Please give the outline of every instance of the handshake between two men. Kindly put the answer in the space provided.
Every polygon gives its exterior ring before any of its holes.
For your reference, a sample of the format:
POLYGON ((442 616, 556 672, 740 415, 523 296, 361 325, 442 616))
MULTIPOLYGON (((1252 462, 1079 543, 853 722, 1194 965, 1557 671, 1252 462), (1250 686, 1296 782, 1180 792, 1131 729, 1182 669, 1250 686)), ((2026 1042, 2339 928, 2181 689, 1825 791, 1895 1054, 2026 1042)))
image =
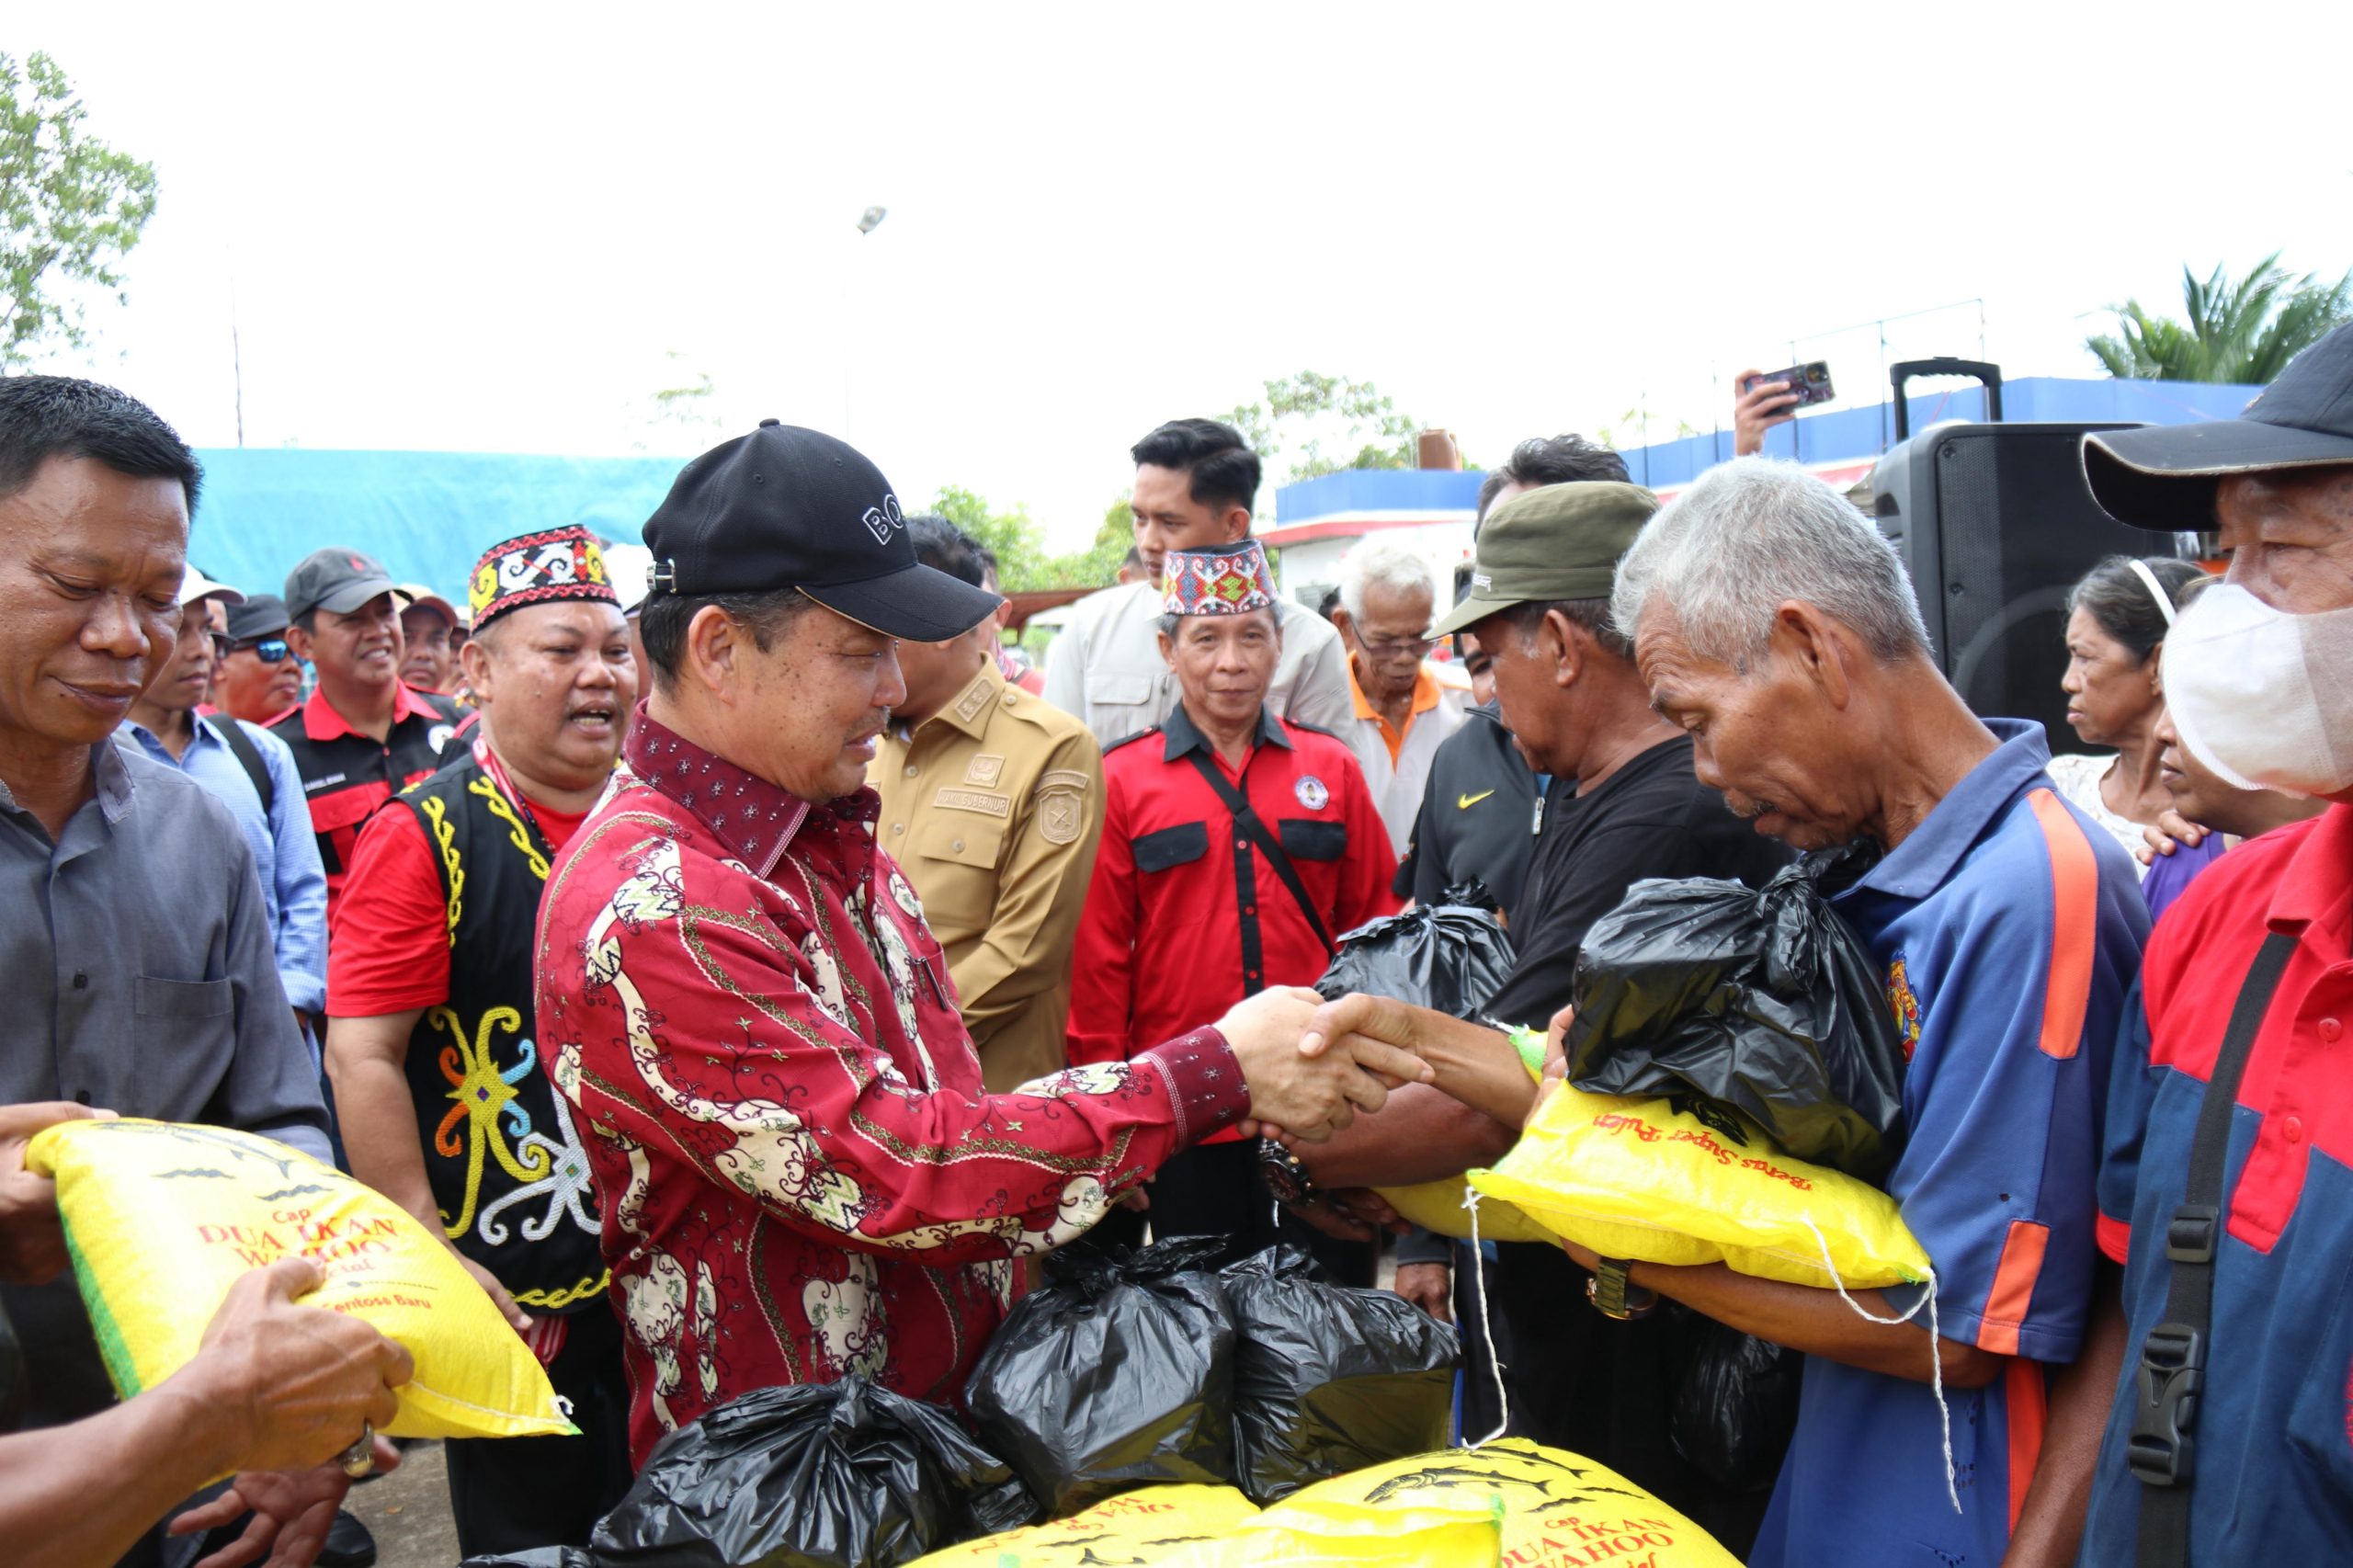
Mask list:
MULTIPOLYGON (((1325 1146, 1313 1160, 1320 1186, 1347 1187, 1437 1180, 1498 1156, 1512 1143, 1540 1095, 1509 1035, 1498 1028, 1388 998, 1355 994, 1327 1003, 1311 989, 1284 987, 1261 992, 1233 1007, 1218 1024, 1242 1067, 1251 1093, 1251 1121, 1245 1132, 1325 1146), (1358 1113, 1380 1114, 1378 1126, 1356 1121, 1358 1113)), ((1553 1020, 1547 1050, 1547 1077, 1559 1076, 1566 1011, 1553 1020)))

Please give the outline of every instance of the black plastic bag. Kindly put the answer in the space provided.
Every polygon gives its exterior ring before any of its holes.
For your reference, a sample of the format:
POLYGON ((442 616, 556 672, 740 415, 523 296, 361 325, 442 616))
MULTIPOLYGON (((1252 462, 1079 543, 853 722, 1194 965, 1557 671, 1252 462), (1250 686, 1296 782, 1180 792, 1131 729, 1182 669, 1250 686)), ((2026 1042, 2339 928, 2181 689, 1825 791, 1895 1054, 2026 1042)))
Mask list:
POLYGON ((1232 1248, 1228 1238, 1186 1236, 1131 1250, 1075 1246, 1047 1256, 1048 1283, 1015 1306, 966 1382, 967 1408, 983 1442, 1009 1461, 1051 1517, 1060 1517, 1139 1486, 1169 1483, 1229 1483, 1235 1478, 1232 1413, 1236 1336, 1231 1307, 1214 1269, 1232 1248))
POLYGON ((1443 903, 1421 906, 1356 927, 1339 937, 1338 952, 1314 988, 1327 1000, 1359 992, 1412 1003, 1461 1017, 1476 1017, 1501 988, 1514 968, 1515 951, 1484 887, 1474 881, 1448 889, 1443 903))
POLYGON ((1797 1418, 1803 1359, 1798 1353, 1692 1313, 1694 1336, 1670 1410, 1669 1435, 1677 1453, 1703 1474, 1733 1493, 1751 1494, 1769 1489, 1778 1477, 1797 1418))
POLYGON ((1031 1500, 1006 1464, 973 1443, 949 1412, 852 1378, 830 1384, 790 1385, 756 1391, 721 1406, 660 1441, 622 1501, 596 1527, 585 1556, 594 1568, 657 1563, 665 1568, 889 1568, 969 1539, 1018 1527, 1035 1517, 1031 1500))
POLYGON ((1282 1244, 1230 1267, 1222 1274, 1239 1339, 1234 1383, 1233 1423, 1239 1485, 1255 1502, 1267 1506, 1326 1477, 1444 1448, 1451 1436, 1453 1373, 1460 1358, 1456 1331, 1391 1291, 1343 1288, 1319 1278, 1305 1249, 1282 1244))
POLYGON ((1860 938, 1825 902, 1820 883, 1854 877, 1863 862, 1844 851, 1812 856, 1783 870, 1761 890, 1717 879, 1638 881, 1617 908, 1593 925, 1579 953, 1574 979, 1575 1016, 1566 1045, 1569 1080, 1581 1089, 1617 1095, 1699 1095, 1752 1116, 1789 1153, 1876 1182, 1893 1161, 1883 1135, 1900 1114, 1904 1057, 1881 970, 1860 938))

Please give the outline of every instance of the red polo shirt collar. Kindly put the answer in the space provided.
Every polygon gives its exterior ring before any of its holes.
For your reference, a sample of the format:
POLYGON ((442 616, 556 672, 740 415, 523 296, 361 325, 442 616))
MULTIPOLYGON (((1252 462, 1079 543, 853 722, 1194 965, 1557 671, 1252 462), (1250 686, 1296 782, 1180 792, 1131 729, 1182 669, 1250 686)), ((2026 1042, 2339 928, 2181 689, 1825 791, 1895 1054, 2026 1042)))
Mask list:
POLYGON ((2268 926, 2281 933, 2299 935, 2314 925, 2344 920, 2353 895, 2353 806, 2336 804, 2317 818, 2284 869, 2273 894, 2268 915, 2268 926))
MULTIPOLYGON (((632 773, 696 815, 730 853, 767 879, 813 810, 811 803, 752 774, 651 719, 645 704, 641 701, 623 745, 623 756, 632 773)), ((828 815, 846 814, 855 818, 862 800, 869 824, 879 812, 879 798, 870 790, 835 803, 828 815)))
MULTIPOLYGON (((361 735, 326 699, 323 689, 315 689, 302 708, 304 733, 311 741, 323 743, 348 735, 361 735)), ((397 687, 392 723, 396 726, 410 717, 424 717, 429 722, 441 718, 433 708, 422 701, 404 682, 397 687)))

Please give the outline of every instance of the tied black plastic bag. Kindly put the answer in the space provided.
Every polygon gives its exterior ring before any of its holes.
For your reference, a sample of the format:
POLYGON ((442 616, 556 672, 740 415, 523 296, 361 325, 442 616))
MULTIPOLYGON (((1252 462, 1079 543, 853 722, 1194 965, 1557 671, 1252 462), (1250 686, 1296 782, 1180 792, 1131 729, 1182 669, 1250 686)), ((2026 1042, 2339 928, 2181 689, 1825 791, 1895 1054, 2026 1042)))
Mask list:
POLYGON ((1775 1483, 1795 1426, 1803 1360, 1798 1353, 1693 1314, 1692 1341, 1670 1411, 1669 1437, 1677 1452, 1697 1470, 1733 1493, 1763 1492, 1775 1483))
POLYGON ((1453 1372, 1460 1357, 1456 1332, 1392 1292, 1340 1287, 1320 1278, 1304 1249, 1281 1244, 1224 1269, 1222 1276, 1239 1337, 1233 1417, 1239 1485, 1255 1502, 1267 1506, 1319 1480, 1445 1447, 1451 1433, 1453 1372))
POLYGON ((1231 1248, 1227 1237, 1176 1237, 1132 1251, 1077 1246, 1047 1256, 1047 1284, 1014 1307, 966 1383, 967 1408, 983 1442, 1006 1459, 1052 1517, 1061 1517, 1136 1487, 1166 1483, 1230 1483, 1234 1478, 1232 1414, 1236 1335, 1226 1292, 1214 1271, 1231 1248))
POLYGON ((1461 1017, 1476 1017, 1508 978, 1515 961, 1515 950, 1495 913, 1496 906, 1483 886, 1474 881, 1449 888, 1443 903, 1421 906, 1360 926, 1340 937, 1337 954, 1314 988, 1328 1001, 1358 992, 1402 1000, 1461 1017))
POLYGON ((1566 1044, 1569 1080, 1581 1089, 1616 1095, 1699 1095, 1752 1116, 1790 1154, 1876 1183, 1892 1161, 1883 1135, 1899 1115, 1904 1057, 1880 968, 1859 937, 1826 903, 1824 895, 1869 869, 1856 850, 1813 855, 1780 872, 1761 890, 1717 879, 1638 881, 1618 907, 1591 926, 1576 962, 1574 1019, 1566 1044))
POLYGON ((770 1387, 735 1399, 661 1440, 624 1497, 592 1533, 585 1565, 563 1559, 563 1568, 609 1568, 657 1562, 667 1568, 891 1568, 956 1542, 1027 1524, 1035 1514, 1030 1499, 1005 1464, 975 1445, 948 1412, 850 1377, 835 1383, 770 1387))

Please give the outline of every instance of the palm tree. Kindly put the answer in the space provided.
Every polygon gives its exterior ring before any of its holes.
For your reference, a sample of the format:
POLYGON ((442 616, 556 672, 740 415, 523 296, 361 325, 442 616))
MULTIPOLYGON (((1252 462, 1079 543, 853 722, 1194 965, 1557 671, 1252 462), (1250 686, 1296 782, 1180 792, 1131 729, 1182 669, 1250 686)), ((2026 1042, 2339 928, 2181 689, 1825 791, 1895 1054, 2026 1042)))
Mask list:
POLYGON ((2353 317, 2353 270, 2333 285, 2320 284, 2312 273, 2295 278, 2279 267, 2276 251, 2238 281, 2227 279, 2220 264, 2203 282, 2183 268, 2185 321, 2152 316, 2135 299, 2110 308, 2118 317, 2118 333, 2089 337, 2085 346, 2115 378, 2268 385, 2297 353, 2353 317))

